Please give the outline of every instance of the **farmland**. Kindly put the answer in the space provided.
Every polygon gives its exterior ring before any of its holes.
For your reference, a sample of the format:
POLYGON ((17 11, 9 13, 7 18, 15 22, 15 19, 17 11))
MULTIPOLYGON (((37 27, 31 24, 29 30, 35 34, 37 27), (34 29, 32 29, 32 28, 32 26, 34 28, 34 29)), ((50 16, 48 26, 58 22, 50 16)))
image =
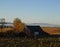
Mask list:
POLYGON ((56 35, 60 34, 60 27, 42 27, 42 30, 50 34, 56 34, 56 35))
MULTIPOLYGON (((47 37, 37 38, 39 39, 35 38, 25 38, 13 37, 15 38, 10 37, 4 38, 5 37, 0 37, 0 47, 60 47, 60 37, 47 37)), ((60 27, 42 27, 43 31, 49 33, 49 34, 53 34, 54 36, 54 34, 59 35, 60 33, 60 27)), ((10 31, 10 28, 9 29, 10 31)))
MULTIPOLYGON (((60 34, 60 27, 41 27, 43 31, 48 33, 51 34, 58 34, 56 35, 60 34)), ((2 32, 5 32, 9 30, 13 30, 13 28, 2 28, 2 32)), ((0 30, 1 32, 1 27, 0 30)))

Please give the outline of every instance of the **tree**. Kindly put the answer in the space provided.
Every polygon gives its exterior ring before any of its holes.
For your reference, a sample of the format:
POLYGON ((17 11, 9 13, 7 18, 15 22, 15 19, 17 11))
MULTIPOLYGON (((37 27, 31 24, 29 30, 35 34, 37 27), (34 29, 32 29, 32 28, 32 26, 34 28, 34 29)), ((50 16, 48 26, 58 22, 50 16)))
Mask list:
POLYGON ((15 31, 20 32, 22 32, 23 31, 25 26, 24 23, 23 24, 19 18, 15 18, 13 23, 14 25, 14 27, 15 31))

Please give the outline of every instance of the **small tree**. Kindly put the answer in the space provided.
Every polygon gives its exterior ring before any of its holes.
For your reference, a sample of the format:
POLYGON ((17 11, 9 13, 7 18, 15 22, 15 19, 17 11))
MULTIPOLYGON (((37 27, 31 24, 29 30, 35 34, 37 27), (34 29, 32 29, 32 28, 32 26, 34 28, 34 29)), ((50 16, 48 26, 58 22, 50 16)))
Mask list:
POLYGON ((15 31, 20 32, 22 32, 25 26, 21 21, 19 18, 14 19, 14 23, 13 21, 15 31))

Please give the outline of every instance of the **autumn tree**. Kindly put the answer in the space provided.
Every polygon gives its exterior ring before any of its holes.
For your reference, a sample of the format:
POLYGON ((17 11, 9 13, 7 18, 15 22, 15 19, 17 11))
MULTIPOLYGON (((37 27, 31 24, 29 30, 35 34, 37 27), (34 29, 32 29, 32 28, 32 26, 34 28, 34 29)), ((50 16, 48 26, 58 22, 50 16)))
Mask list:
POLYGON ((16 32, 22 32, 23 31, 25 26, 23 22, 22 24, 22 22, 19 18, 15 18, 13 24, 14 24, 14 28, 16 32))

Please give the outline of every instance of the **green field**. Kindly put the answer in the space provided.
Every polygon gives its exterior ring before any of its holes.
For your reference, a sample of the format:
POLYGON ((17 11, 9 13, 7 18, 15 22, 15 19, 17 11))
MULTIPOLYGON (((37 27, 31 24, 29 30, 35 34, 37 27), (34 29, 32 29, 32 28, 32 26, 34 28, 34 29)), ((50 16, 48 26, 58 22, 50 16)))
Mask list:
POLYGON ((54 38, 50 37, 46 38, 48 37, 44 38, 35 39, 27 38, 0 38, 0 47, 60 47, 60 38, 58 37, 59 38, 52 37, 54 38))

